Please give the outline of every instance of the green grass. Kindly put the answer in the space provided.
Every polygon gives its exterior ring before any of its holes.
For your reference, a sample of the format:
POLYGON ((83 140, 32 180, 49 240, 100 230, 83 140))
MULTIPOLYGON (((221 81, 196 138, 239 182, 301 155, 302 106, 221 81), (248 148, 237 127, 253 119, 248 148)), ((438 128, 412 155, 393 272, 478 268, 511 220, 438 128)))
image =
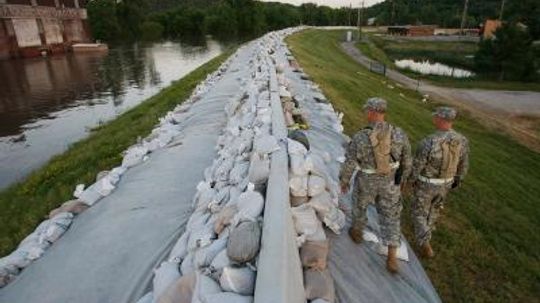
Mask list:
POLYGON ((434 84, 447 87, 466 88, 479 88, 497 90, 515 90, 540 91, 540 82, 498 81, 482 75, 475 69, 474 60, 471 56, 474 55, 477 49, 477 44, 472 42, 462 42, 420 41, 401 39, 399 37, 385 38, 371 34, 366 34, 366 42, 357 43, 357 46, 363 54, 372 59, 384 63, 390 68, 397 69, 394 63, 395 60, 405 59, 422 60, 428 60, 432 62, 437 62, 473 71, 478 75, 468 79, 462 79, 440 76, 428 75, 424 75, 408 70, 399 70, 403 73, 412 78, 417 79, 428 80, 434 84))
POLYGON ((24 181, 8 188, 0 193, 0 256, 8 254, 48 215, 49 211, 57 207, 67 200, 72 199, 72 194, 76 185, 80 183, 90 184, 94 182, 97 173, 103 170, 110 169, 120 164, 122 160, 121 152, 136 142, 138 138, 147 136, 157 123, 159 118, 189 97, 194 88, 210 73, 216 70, 222 62, 230 56, 235 50, 231 49, 198 68, 183 78, 175 82, 154 96, 110 122, 96 128, 89 137, 71 146, 68 151, 55 157, 42 168, 33 173, 24 181))
MULTIPOLYGON (((540 155, 522 146, 510 138, 485 128, 466 114, 462 114, 457 122, 456 129, 468 137, 471 145, 471 168, 463 187, 451 194, 433 241, 437 255, 434 260, 421 261, 444 302, 535 302, 540 296, 540 245, 540 155)), ((339 32, 308 30, 288 38, 288 44, 304 70, 313 77, 338 110, 344 113, 344 124, 346 133, 351 135, 366 124, 361 108, 367 97, 380 96, 389 101, 389 121, 400 126, 408 133, 413 144, 434 130, 431 124, 431 110, 436 105, 420 103, 421 97, 413 91, 397 87, 390 89, 382 82, 388 80, 365 69, 342 51, 339 44, 343 34, 339 32)), ((406 207, 402 215, 404 234, 412 241, 408 201, 406 207)))

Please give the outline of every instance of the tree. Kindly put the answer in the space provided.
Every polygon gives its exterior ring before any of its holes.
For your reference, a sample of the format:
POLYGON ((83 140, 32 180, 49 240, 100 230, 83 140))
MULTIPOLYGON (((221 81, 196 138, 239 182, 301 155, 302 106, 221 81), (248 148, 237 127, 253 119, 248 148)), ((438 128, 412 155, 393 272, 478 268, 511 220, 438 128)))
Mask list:
POLYGON ((115 0, 97 0, 93 1, 90 1, 86 7, 89 18, 89 22, 94 38, 99 40, 110 41, 116 39, 120 32, 120 28, 116 13, 116 5, 115 0))
POLYGON ((163 34, 164 28, 160 23, 153 21, 145 21, 140 27, 141 32, 141 36, 143 40, 157 40, 161 39, 163 34))
POLYGON ((476 68, 480 73, 497 74, 500 80, 510 80, 531 81, 537 78, 536 67, 531 37, 526 29, 524 29, 512 23, 507 23, 495 31, 493 39, 487 39, 479 43, 479 49, 475 56, 475 62, 476 68))

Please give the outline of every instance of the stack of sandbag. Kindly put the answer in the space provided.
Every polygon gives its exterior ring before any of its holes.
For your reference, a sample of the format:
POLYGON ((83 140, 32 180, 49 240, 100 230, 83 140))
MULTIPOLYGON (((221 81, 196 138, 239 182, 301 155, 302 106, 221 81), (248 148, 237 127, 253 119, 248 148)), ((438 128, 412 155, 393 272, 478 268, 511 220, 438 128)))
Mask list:
POLYGON ((48 248, 62 236, 72 223, 74 215, 68 212, 61 212, 56 214, 49 219, 41 223, 34 232, 29 235, 21 242, 16 250, 9 255, 0 259, 0 288, 14 280, 17 275, 33 261, 41 257, 48 248))
POLYGON ((73 194, 76 199, 68 201, 50 212, 49 219, 41 223, 34 232, 25 238, 16 250, 9 255, 0 259, 0 288, 13 281, 20 271, 26 267, 33 261, 41 257, 48 248, 62 236, 69 227, 74 217, 93 205, 103 198, 111 194, 115 189, 122 175, 130 168, 140 164, 148 159, 148 155, 158 149, 166 147, 174 143, 174 138, 180 134, 182 129, 181 123, 187 117, 189 108, 197 101, 221 78, 223 73, 227 70, 235 56, 234 55, 222 64, 218 70, 208 75, 194 90, 190 97, 159 120, 159 124, 153 130, 149 136, 144 139, 139 139, 138 142, 124 151, 121 165, 110 170, 101 172, 97 175, 95 183, 85 188, 84 184, 78 184, 73 194))
POLYGON ((301 109, 299 104, 299 100, 300 96, 293 96, 290 91, 289 85, 290 85, 283 72, 284 67, 281 69, 277 69, 277 77, 279 88, 279 93, 282 106, 284 113, 284 117, 287 128, 292 129, 308 129, 309 125, 305 116, 305 114, 301 109))
POLYGON ((238 80, 242 86, 237 95, 226 103, 227 125, 217 141, 217 156, 210 167, 205 170, 204 179, 197 187, 197 192, 193 200, 193 213, 188 221, 186 230, 173 247, 167 260, 161 263, 154 273, 152 293, 145 296, 141 300, 151 297, 157 303, 174 302, 221 302, 225 303, 252 302, 255 285, 257 260, 260 248, 262 214, 264 207, 264 197, 261 193, 266 186, 270 170, 270 155, 280 147, 271 132, 272 112, 270 107, 269 80, 270 75, 267 54, 271 52, 272 34, 246 45, 252 49, 252 54, 246 65, 246 75, 238 80))
POLYGON ((304 268, 304 283, 307 300, 325 300, 321 302, 334 302, 334 289, 333 280, 327 266, 327 260, 329 249, 329 243, 323 227, 323 223, 333 231, 338 234, 345 223, 345 214, 338 208, 337 193, 330 193, 334 190, 326 169, 326 165, 322 157, 312 151, 308 151, 303 144, 295 140, 288 139, 289 167, 289 176, 290 198, 295 228, 298 235, 298 244, 300 248, 301 263, 304 268))

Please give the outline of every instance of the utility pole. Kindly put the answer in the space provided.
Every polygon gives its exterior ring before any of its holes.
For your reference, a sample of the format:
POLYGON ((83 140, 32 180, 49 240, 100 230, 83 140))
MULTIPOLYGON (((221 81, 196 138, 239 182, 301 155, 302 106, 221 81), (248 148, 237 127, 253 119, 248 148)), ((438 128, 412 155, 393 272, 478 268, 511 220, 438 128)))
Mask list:
POLYGON ((391 16, 390 25, 395 25, 395 19, 394 21, 395 15, 395 0, 391 0, 391 6, 392 4, 391 11, 391 16))
POLYGON ((505 0, 502 0, 500 11, 499 21, 503 22, 502 21, 504 8, 505 6, 505 0))
POLYGON ((465 0, 465 2, 462 17, 460 29, 460 34, 463 35, 465 25, 466 21, 468 8, 469 0, 465 0))
POLYGON ((358 35, 358 41, 360 41, 361 37, 361 8, 359 4, 357 15, 357 19, 358 35))
POLYGON ((348 23, 349 27, 352 26, 351 19, 352 7, 352 3, 351 1, 350 6, 348 12, 348 23))

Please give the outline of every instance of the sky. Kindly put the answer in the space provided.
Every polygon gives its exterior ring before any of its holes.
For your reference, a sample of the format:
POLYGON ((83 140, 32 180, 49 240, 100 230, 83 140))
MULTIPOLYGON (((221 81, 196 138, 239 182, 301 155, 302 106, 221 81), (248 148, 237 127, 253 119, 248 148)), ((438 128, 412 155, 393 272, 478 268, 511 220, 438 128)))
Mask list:
MULTIPOLYGON (((261 0, 268 2, 278 2, 289 3, 297 5, 304 3, 315 3, 319 5, 325 5, 335 7, 339 7, 348 6, 352 3, 353 7, 357 7, 361 4, 362 0, 261 0)), ((382 0, 365 0, 365 6, 367 7, 376 3, 384 1, 382 0)))

